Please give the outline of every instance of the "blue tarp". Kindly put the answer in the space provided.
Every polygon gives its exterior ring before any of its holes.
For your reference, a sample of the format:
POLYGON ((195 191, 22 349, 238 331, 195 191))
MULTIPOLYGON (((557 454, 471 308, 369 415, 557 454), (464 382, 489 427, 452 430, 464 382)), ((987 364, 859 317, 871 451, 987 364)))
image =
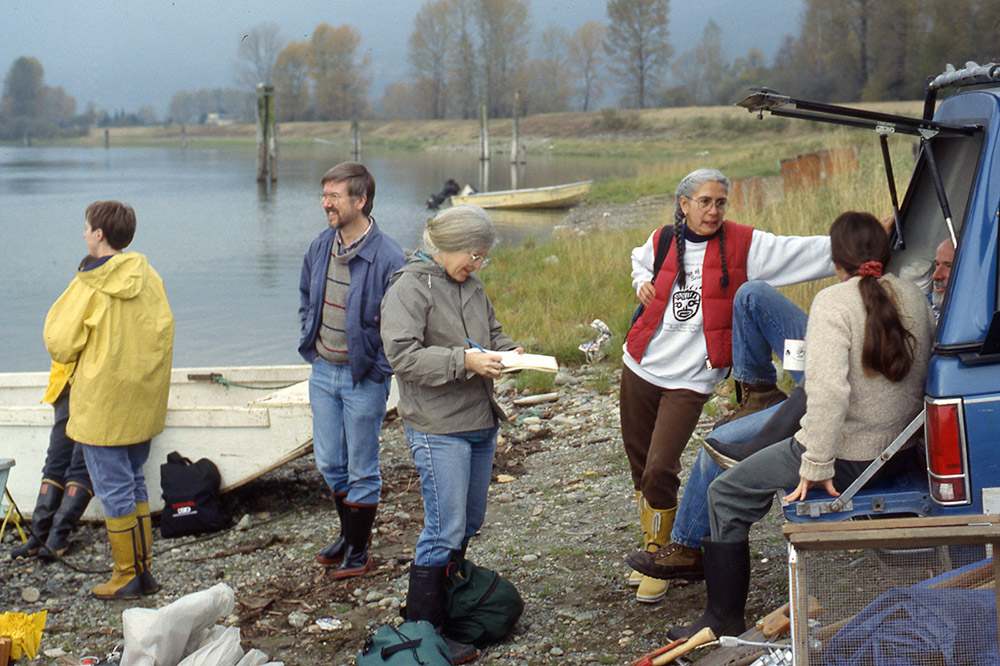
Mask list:
POLYGON ((830 640, 825 652, 825 663, 829 666, 936 666, 1000 666, 995 595, 992 590, 934 589, 915 586, 910 588, 893 588, 882 595, 856 616, 830 640))

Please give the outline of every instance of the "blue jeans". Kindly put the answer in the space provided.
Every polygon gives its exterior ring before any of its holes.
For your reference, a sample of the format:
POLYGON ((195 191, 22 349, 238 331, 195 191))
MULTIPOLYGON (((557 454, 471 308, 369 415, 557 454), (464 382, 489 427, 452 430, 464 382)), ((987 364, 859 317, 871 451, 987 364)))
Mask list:
MULTIPOLYGON (((748 281, 738 289, 734 301, 733 334, 733 378, 738 381, 754 385, 776 384, 777 376, 772 360, 772 351, 782 358, 785 339, 805 339, 807 316, 805 312, 774 288, 762 281, 748 281)), ((789 371, 796 382, 801 384, 803 372, 789 371)))
POLYGON ((309 383, 309 394, 313 417, 313 443, 317 467, 333 493, 347 496, 344 500, 356 504, 378 504, 382 485, 379 467, 380 444, 379 439, 390 381, 378 382, 366 377, 357 384, 353 383, 350 367, 346 364, 332 364, 318 357, 313 363, 309 383))
POLYGON ((454 551, 461 550, 482 525, 485 518, 488 493, 497 438, 497 428, 447 434, 426 434, 406 426, 405 431, 410 450, 420 476, 425 515, 423 528, 416 546, 414 563, 421 566, 442 566, 448 564, 454 551))
POLYGON ((104 513, 107 518, 121 518, 134 512, 137 503, 149 501, 144 473, 142 468, 149 456, 150 440, 136 444, 120 446, 101 446, 83 445, 83 449, 86 465, 89 470, 95 494, 102 502, 104 513))
MULTIPOLYGON (((710 525, 707 492, 709 486, 724 470, 702 449, 693 465, 679 504, 671 534, 671 541, 690 548, 700 548, 701 539, 710 535, 710 525)), ((721 443, 734 444, 744 442, 758 433, 779 405, 777 405, 724 424, 711 431, 710 437, 721 443)))

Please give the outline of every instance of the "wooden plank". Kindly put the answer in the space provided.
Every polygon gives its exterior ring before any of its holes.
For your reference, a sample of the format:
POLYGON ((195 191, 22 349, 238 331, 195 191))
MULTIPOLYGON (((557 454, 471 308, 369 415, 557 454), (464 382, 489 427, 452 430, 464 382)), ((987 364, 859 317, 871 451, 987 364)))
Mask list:
POLYGON ((1000 526, 992 525, 985 526, 972 525, 967 526, 912 528, 891 530, 877 529, 792 534, 788 538, 796 548, 804 550, 830 550, 860 548, 907 548, 953 544, 978 544, 993 543, 1000 544, 1000 526))
POLYGON ((1000 525, 1000 515, 990 514, 973 514, 969 515, 904 518, 897 518, 877 520, 826 522, 815 521, 809 522, 788 522, 783 525, 782 530, 786 536, 806 532, 820 532, 855 531, 873 529, 887 530, 911 527, 972 525, 1000 525))

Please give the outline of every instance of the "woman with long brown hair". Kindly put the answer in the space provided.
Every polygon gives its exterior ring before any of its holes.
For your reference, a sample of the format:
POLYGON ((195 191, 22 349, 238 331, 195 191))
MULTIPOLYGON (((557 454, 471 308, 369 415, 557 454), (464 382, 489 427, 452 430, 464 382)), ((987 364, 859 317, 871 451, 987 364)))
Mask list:
MULTIPOLYGON (((928 300, 914 284, 883 272, 891 253, 889 239, 876 218, 868 213, 846 212, 835 219, 830 231, 832 259, 842 282, 818 292, 811 307, 806 337, 807 410, 796 435, 754 454, 719 476, 708 490, 711 536, 702 540, 708 607, 701 619, 690 627, 671 629, 671 638, 683 637, 708 626, 718 635, 737 635, 744 630, 743 616, 749 584, 750 564, 748 538, 750 526, 768 513, 775 491, 795 487, 784 499, 789 502, 804 499, 811 488, 818 486, 834 497, 853 482, 892 442, 921 408, 934 323, 928 300)), ((890 459, 875 478, 896 473, 907 463, 905 451, 890 459)))

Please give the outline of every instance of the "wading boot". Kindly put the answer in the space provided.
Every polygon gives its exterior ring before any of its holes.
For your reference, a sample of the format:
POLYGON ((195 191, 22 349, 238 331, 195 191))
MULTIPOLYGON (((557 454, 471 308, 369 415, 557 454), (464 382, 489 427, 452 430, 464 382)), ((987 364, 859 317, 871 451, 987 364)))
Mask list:
MULTIPOLYGON (((446 574, 447 566, 423 566, 411 564, 407 597, 405 618, 412 621, 423 620, 430 622, 439 632, 444 620, 444 610, 446 574)), ((449 650, 453 664, 462 664, 473 660, 479 655, 474 645, 454 641, 445 635, 441 634, 449 650)))
POLYGON ((39 550, 38 557, 46 560, 63 556, 68 549, 67 539, 76 526, 93 497, 93 493, 89 488, 74 482, 69 482, 66 486, 59 508, 54 517, 44 547, 39 550))
MULTIPOLYGON (((650 513, 648 538, 643 552, 649 555, 653 555, 669 542, 677 507, 663 510, 658 510, 649 506, 648 501, 644 501, 648 511, 650 513)), ((639 603, 656 603, 665 597, 668 586, 668 581, 644 575, 634 597, 639 603)))
POLYGON ((377 504, 356 504, 345 501, 344 528, 345 547, 342 561, 332 575, 335 580, 363 575, 372 569, 372 562, 369 553, 369 545, 377 508, 377 504))
POLYGON ((112 576, 110 580, 93 588, 92 595, 96 598, 102 600, 137 599, 142 592, 139 579, 141 550, 140 528, 135 511, 127 516, 105 519, 113 560, 112 576))
POLYGON ((786 394, 779 390, 775 384, 755 385, 737 382, 738 394, 743 393, 735 410, 715 423, 713 427, 718 427, 726 423, 736 420, 780 403, 787 398, 786 394))
POLYGON ((136 505, 136 513, 139 524, 140 554, 139 562, 142 570, 139 575, 140 590, 143 595, 153 595, 162 588, 151 573, 152 553, 151 549, 152 541, 152 522, 148 502, 141 502, 136 505))
POLYGON ((64 491, 64 487, 48 479, 43 479, 32 515, 31 522, 31 529, 33 533, 25 543, 11 551, 10 555, 12 559, 36 556, 44 545, 56 514, 60 506, 64 491))
POLYGON ((318 553, 315 557, 316 561, 324 565, 338 565, 342 562, 346 543, 344 535, 345 513, 345 509, 344 502, 346 497, 346 493, 333 493, 336 510, 340 527, 340 531, 336 539, 326 548, 318 553))
POLYGON ((753 454, 775 443, 793 436, 800 428, 800 420, 806 411, 806 393, 802 387, 796 387, 774 412, 758 433, 746 441, 738 443, 720 442, 710 436, 704 441, 704 448, 711 458, 723 469, 728 469, 753 454))
POLYGON ((749 586, 750 572, 750 557, 748 541, 734 542, 713 541, 709 538, 702 539, 707 599, 707 609, 696 623, 687 627, 674 627, 667 631, 671 640, 690 637, 705 627, 711 627, 716 636, 738 636, 745 630, 744 615, 749 586))

